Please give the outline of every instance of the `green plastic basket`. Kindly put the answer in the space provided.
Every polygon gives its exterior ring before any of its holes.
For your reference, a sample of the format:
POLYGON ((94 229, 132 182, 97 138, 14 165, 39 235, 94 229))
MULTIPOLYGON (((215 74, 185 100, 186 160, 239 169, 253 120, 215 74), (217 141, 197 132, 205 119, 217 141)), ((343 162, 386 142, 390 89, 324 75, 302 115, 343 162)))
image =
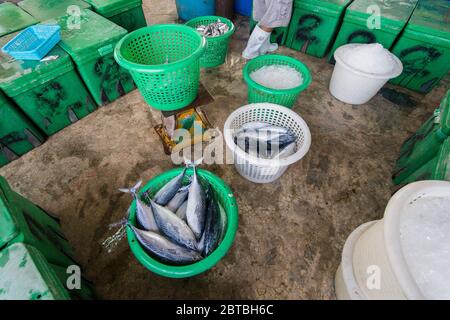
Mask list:
MULTIPOLYGON (((223 258, 230 248, 234 240, 237 229, 238 221, 238 209, 236 200, 230 188, 225 184, 223 180, 206 170, 198 169, 197 172, 201 178, 208 181, 211 185, 216 197, 220 204, 224 209, 227 216, 227 220, 226 231, 223 239, 217 248, 208 256, 204 259, 191 265, 179 266, 165 264, 151 257, 138 242, 132 230, 128 226, 127 231, 128 242, 133 253, 140 263, 153 272, 162 276, 173 278, 180 278, 191 277, 201 273, 211 268, 223 258)), ((154 178, 141 189, 140 195, 148 191, 151 197, 163 186, 174 177, 178 175, 184 169, 178 168, 166 172, 154 178)), ((137 207, 134 200, 130 208, 129 223, 136 226, 135 212, 137 207)), ((187 177, 193 175, 193 169, 187 169, 185 183, 189 182, 187 177)))
POLYGON ((254 103, 267 102, 285 106, 289 108, 292 108, 301 92, 305 90, 310 85, 312 78, 308 67, 297 59, 291 57, 279 55, 263 55, 249 61, 243 69, 243 75, 248 87, 248 103, 254 103), (291 89, 283 89, 285 90, 267 88, 257 83, 251 79, 250 74, 254 71, 269 65, 286 65, 292 67, 302 74, 304 80, 302 85, 291 89))
POLYGON ((200 65, 199 61, 206 48, 206 39, 193 29, 187 26, 175 24, 171 25, 156 25, 139 29, 127 35, 116 44, 114 55, 118 64, 130 72, 139 90, 148 104, 156 109, 167 111, 176 110, 185 107, 195 100, 197 96, 200 76, 200 65))
POLYGON ((207 48, 200 60, 200 66, 204 68, 209 68, 216 67, 223 64, 225 61, 228 51, 229 44, 231 37, 235 30, 234 24, 230 20, 223 17, 217 16, 204 16, 195 18, 187 22, 186 25, 195 29, 201 25, 207 25, 218 21, 219 20, 224 23, 228 25, 229 31, 224 34, 220 36, 214 37, 207 37, 207 48))

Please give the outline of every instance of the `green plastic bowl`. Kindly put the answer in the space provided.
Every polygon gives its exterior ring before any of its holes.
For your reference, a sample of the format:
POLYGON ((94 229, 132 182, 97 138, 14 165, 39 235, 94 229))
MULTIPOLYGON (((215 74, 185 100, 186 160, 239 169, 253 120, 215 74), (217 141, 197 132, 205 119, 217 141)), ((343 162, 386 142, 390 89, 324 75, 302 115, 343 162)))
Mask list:
POLYGON ((230 20, 223 17, 217 16, 202 16, 189 20, 186 25, 195 29, 201 25, 207 25, 218 21, 219 20, 224 23, 228 25, 229 31, 222 35, 215 37, 206 37, 207 47, 205 52, 200 60, 200 66, 204 68, 211 68, 216 67, 224 63, 227 55, 230 39, 235 30, 234 24, 230 20))
POLYGON ((292 108, 301 92, 303 91, 311 84, 312 80, 311 74, 307 66, 297 59, 291 57, 280 55, 263 55, 249 61, 244 67, 243 72, 244 79, 248 86, 248 103, 256 103, 267 102, 285 106, 289 108, 292 108), (273 89, 265 87, 255 82, 250 76, 251 73, 267 65, 286 65, 295 69, 303 75, 303 82, 300 86, 290 89, 273 89))
POLYGON ((139 90, 147 103, 155 109, 166 111, 176 110, 185 107, 194 101, 197 96, 200 77, 200 59, 206 48, 206 39, 195 30, 185 25, 167 24, 169 25, 156 25, 142 28, 130 33, 120 40, 115 47, 114 56, 118 64, 130 72, 139 90))
MULTIPOLYGON (((208 256, 202 260, 190 265, 178 266, 165 264, 151 257, 139 243, 130 227, 127 227, 127 234, 128 242, 133 253, 141 264, 151 271, 159 275, 170 278, 183 278, 195 276, 211 268, 221 260, 229 250, 233 243, 237 229, 238 221, 238 209, 236 200, 230 188, 226 185, 224 181, 209 171, 196 169, 199 176, 210 183, 217 199, 223 208, 227 216, 226 232, 222 241, 216 249, 208 256)), ((166 172, 154 178, 150 181, 140 190, 139 194, 141 195, 149 190, 152 197, 158 190, 181 172, 183 168, 178 168, 166 172)), ((136 227, 136 220, 135 218, 136 204, 134 200, 130 209, 129 222, 136 227)), ((193 175, 193 169, 188 169, 186 173, 186 183, 187 177, 193 175)))

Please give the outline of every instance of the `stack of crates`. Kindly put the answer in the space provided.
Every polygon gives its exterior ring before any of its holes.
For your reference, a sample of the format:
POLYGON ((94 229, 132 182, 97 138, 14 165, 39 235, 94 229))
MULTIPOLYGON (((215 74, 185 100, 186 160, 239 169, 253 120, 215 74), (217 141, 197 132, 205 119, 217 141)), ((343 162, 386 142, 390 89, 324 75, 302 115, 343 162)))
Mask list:
MULTIPOLYGON (((95 110, 96 106, 76 72, 69 55, 57 45, 49 52, 47 61, 29 60, 16 60, 6 53, 0 52, 0 87, 34 123, 45 135, 49 136, 84 117, 95 110)), ((18 33, 14 33, 0 38, 0 48, 4 45, 18 33)))
POLYGON ((143 27, 147 26, 146 20, 144 14, 142 7, 142 0, 85 0, 92 5, 94 11, 104 17, 110 20, 120 26, 124 28, 129 32, 136 30, 143 27))
POLYGON ((404 68, 403 74, 396 78, 390 82, 423 93, 429 93, 433 88, 449 71, 450 57, 450 1, 446 0, 421 0, 418 5, 398 42, 394 45, 393 52, 402 61, 404 68))
POLYGON ((406 140, 402 147, 400 156, 394 169, 393 180, 396 185, 428 178, 432 179, 445 180, 449 178, 448 167, 450 127, 450 89, 441 103, 440 108, 437 109, 434 114, 416 133, 406 140))
POLYGON ((59 44, 71 57, 74 62, 79 73, 96 103, 100 106, 113 101, 131 91, 135 88, 131 75, 117 64, 113 56, 114 47, 119 40, 128 33, 128 31, 105 18, 87 9, 81 9, 76 19, 71 15, 66 15, 55 19, 47 20, 44 24, 58 24, 61 28, 61 40, 59 44))
POLYGON ((0 295, 0 299, 65 299, 69 298, 88 299, 93 297, 92 289, 87 281, 81 278, 81 288, 70 290, 65 288, 69 274, 61 271, 73 265, 78 265, 73 258, 73 252, 69 244, 62 234, 58 221, 42 209, 12 190, 4 178, 0 176, 0 249, 0 295))
POLYGON ((296 0, 293 15, 289 26, 289 30, 286 42, 286 45, 291 48, 313 56, 321 58, 325 56, 329 50, 338 31, 346 8, 353 0, 296 0))
POLYGON ((418 0, 389 1, 381 0, 355 0, 347 9, 345 14, 343 23, 340 29, 335 42, 329 56, 329 61, 334 64, 334 51, 343 45, 350 43, 380 43, 387 49, 391 49, 394 43, 404 28, 407 23, 417 4, 418 0))
POLYGON ((0 167, 16 159, 44 142, 44 137, 34 125, 27 119, 25 115, 16 108, 11 100, 6 97, 0 92, 0 167))
POLYGON ((37 23, 38 21, 30 15, 20 8, 13 4, 8 2, 0 3, 0 37, 14 32, 22 29, 29 26, 37 23))
POLYGON ((81 9, 87 9, 91 8, 90 4, 84 1, 80 0, 23 0, 18 3, 18 6, 27 12, 36 19, 41 22, 54 18, 56 18, 64 15, 71 14, 76 17, 76 16, 81 9))

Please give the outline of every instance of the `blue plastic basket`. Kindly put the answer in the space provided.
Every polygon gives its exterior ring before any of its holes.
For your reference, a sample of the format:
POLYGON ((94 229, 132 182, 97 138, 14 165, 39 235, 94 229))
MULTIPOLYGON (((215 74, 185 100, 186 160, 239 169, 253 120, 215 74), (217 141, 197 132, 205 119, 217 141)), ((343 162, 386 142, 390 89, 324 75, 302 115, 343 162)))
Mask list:
POLYGON ((18 60, 40 60, 61 40, 60 25, 34 25, 25 29, 7 43, 1 50, 18 60))

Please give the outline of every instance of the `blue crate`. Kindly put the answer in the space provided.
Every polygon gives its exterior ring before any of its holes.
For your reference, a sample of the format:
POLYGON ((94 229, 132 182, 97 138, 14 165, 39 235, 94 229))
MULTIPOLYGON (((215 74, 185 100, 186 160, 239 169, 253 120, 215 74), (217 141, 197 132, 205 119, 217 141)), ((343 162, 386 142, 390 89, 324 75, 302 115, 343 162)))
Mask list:
POLYGON ((34 25, 25 29, 7 43, 1 50, 18 60, 41 60, 61 39, 60 25, 34 25))

